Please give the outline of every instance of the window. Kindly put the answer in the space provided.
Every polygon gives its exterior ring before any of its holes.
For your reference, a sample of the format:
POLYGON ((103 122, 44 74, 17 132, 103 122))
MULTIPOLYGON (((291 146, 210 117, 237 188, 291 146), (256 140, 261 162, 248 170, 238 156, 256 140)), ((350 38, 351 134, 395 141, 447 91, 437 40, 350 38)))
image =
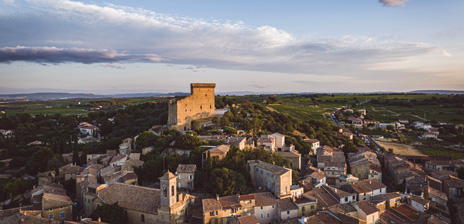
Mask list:
POLYGON ((271 217, 270 216, 268 212, 267 214, 267 218, 271 217))
POLYGON ((192 180, 193 180, 193 175, 189 175, 189 179, 192 180))
POLYGON ((314 205, 311 205, 311 209, 314 209, 314 205))
POLYGON ((181 175, 179 175, 178 177, 179 181, 181 179, 181 175))
POLYGON ((201 104, 200 109, 202 109, 202 105, 201 104))
POLYGON ((207 94, 205 92, 205 96, 207 96, 207 94))
POLYGON ((263 214, 261 214, 261 218, 264 218, 263 214))
POLYGON ((302 209, 303 213, 305 211, 305 207, 303 205, 302 209))
POLYGON ((90 204, 90 199, 88 199, 88 203, 90 204))
POLYGON ((380 193, 382 193, 382 189, 380 189, 380 193))
POLYGON ((210 109, 212 109, 212 106, 210 104, 210 109))
POLYGON ((287 211, 287 214, 290 214, 290 211, 287 211))
POLYGON ((367 167, 366 169, 366 173, 368 173, 369 169, 367 167))
POLYGON ((355 173, 358 173, 358 168, 355 168, 355 173))
POLYGON ((171 186, 171 196, 174 196, 174 186, 171 186))
POLYGON ((145 218, 143 214, 141 216, 141 222, 145 222, 145 218))
POLYGON ((54 218, 53 214, 49 214, 49 219, 53 219, 54 218))
POLYGON ((261 210, 263 210, 263 207, 261 207, 261 210))
POLYGON ((165 185, 163 188, 163 196, 166 197, 167 197, 167 189, 165 185))
POLYGON ((348 201, 348 197, 346 197, 345 200, 346 203, 348 201))
POLYGON ((61 218, 65 218, 65 212, 61 212, 60 215, 61 218))

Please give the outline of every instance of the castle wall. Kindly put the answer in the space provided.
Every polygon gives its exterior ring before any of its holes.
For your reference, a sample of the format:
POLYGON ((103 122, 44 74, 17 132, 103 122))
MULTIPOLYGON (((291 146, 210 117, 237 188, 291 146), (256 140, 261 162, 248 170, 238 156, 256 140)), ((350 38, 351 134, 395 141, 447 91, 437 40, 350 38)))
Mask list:
POLYGON ((175 101, 171 101, 169 104, 168 127, 171 129, 180 130, 191 129, 191 121, 198 119, 201 119, 213 117, 215 113, 215 99, 214 92, 215 84, 201 83, 191 83, 191 95, 179 100, 175 101))

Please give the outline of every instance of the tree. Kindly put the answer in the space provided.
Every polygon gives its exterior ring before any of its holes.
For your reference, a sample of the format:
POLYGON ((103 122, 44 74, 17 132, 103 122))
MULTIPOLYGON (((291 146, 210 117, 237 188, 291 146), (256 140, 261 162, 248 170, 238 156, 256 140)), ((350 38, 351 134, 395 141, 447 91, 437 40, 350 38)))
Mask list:
POLYGON ((128 222, 128 217, 124 209, 118 205, 117 201, 116 203, 109 205, 105 204, 101 206, 98 206, 93 212, 91 216, 92 220, 98 220, 100 217, 103 222, 105 222, 113 224, 124 224, 128 222))
POLYGON ((192 149, 200 145, 201 145, 201 141, 199 139, 196 135, 185 134, 180 136, 175 140, 175 147, 183 149, 192 149))
POLYGON ((457 171, 458 176, 460 179, 464 179, 464 166, 462 166, 458 168, 457 171))
POLYGON ((143 148, 155 145, 158 139, 156 135, 150 131, 144 131, 137 137, 136 144, 136 149, 139 150, 143 149, 143 148))
POLYGON ((36 170, 40 172, 47 171, 48 169, 48 162, 53 156, 53 152, 50 148, 46 147, 42 147, 42 148, 33 154, 32 161, 32 165, 36 167, 37 168, 36 170))
POLYGON ((196 131, 201 130, 201 122, 197 120, 192 120, 191 123, 191 129, 196 131))
POLYGON ((235 193, 236 183, 236 173, 232 170, 225 168, 221 168, 219 169, 213 169, 210 176, 211 180, 209 181, 210 185, 210 191, 214 194, 221 196, 231 195, 235 193))

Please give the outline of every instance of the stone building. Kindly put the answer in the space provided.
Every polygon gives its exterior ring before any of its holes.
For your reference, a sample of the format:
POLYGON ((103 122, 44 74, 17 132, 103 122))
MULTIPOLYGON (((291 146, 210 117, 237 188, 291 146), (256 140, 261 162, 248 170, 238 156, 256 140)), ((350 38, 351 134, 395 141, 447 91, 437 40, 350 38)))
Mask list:
POLYGON ((191 83, 191 95, 179 100, 170 100, 168 108, 169 111, 168 116, 168 122, 167 124, 169 129, 182 130, 186 130, 191 128, 191 121, 198 119, 212 118, 215 114, 215 95, 214 89, 217 84, 211 83, 191 83))
POLYGON ((69 197, 65 195, 56 194, 50 193, 46 193, 43 195, 42 202, 42 217, 52 219, 59 221, 70 220, 72 219, 72 207, 73 203, 69 197))
POLYGON ((202 202, 203 223, 206 224, 212 223, 219 224, 234 223, 234 220, 238 217, 254 216, 258 223, 277 223, 278 219, 277 210, 277 205, 275 197, 269 192, 261 192, 247 195, 233 195, 222 197, 211 198, 203 199, 202 202))
POLYGON ((105 204, 112 204, 117 202, 127 213, 130 224, 137 223, 181 223, 186 222, 189 215, 189 207, 190 203, 193 203, 194 197, 185 193, 177 193, 177 176, 168 171, 163 177, 160 177, 160 189, 157 189, 132 185, 122 184, 116 182, 106 187, 100 187, 97 190, 98 197, 93 200, 93 205, 94 209, 100 205, 105 204))
POLYGON ((291 196, 292 174, 292 170, 287 168, 282 167, 271 164, 257 160, 248 160, 247 163, 248 171, 252 180, 254 187, 259 187, 264 188, 270 191, 278 198, 285 198, 291 196))
POLYGON ((196 164, 179 164, 177 168, 176 173, 178 176, 178 189, 185 189, 191 192, 194 188, 194 180, 196 168, 196 164))

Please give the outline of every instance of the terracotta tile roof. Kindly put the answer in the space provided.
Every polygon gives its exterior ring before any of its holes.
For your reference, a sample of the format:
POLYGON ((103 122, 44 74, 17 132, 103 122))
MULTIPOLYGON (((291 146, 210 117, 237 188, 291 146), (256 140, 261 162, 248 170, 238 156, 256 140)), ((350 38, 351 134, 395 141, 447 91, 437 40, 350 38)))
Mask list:
POLYGON ((389 210, 385 210, 381 215, 380 213, 380 218, 383 222, 384 223, 389 223, 402 224, 406 224, 407 222, 403 219, 393 213, 389 210))
POLYGON ((383 183, 376 179, 369 179, 365 180, 353 183, 350 184, 351 188, 358 193, 364 193, 373 191, 378 189, 385 188, 387 187, 383 184, 383 183))
POLYGON ((291 198, 286 198, 284 199, 277 199, 277 204, 280 209, 281 213, 283 211, 297 210, 298 209, 297 205, 293 202, 291 198))
POLYGON ((359 207, 366 215, 369 215, 380 211, 370 202, 368 201, 358 201, 354 203, 356 204, 355 205, 359 207))
POLYGON ((339 204, 333 197, 324 190, 323 189, 315 188, 312 190, 304 193, 303 196, 304 197, 312 199, 313 198, 317 199, 318 207, 318 208, 329 207, 336 204, 339 204))
POLYGON ((140 167, 144 165, 144 161, 138 160, 127 160, 125 163, 126 166, 136 167, 140 167))
POLYGON ((240 204, 236 195, 230 195, 232 196, 228 196, 220 197, 219 199, 220 205, 221 203, 222 208, 227 208, 240 206, 240 204))
POLYGON ((220 202, 215 198, 209 198, 207 199, 203 199, 202 201, 202 205, 203 213, 209 212, 211 211, 222 210, 222 206, 220 202))
POLYGON ((240 201, 255 200, 255 196, 253 194, 249 194, 247 195, 240 195, 239 198, 240 201))
POLYGON ((464 180, 458 178, 453 176, 449 176, 451 177, 449 178, 444 181, 447 186, 451 188, 464 188, 464 180))
POLYGON ((124 181, 136 179, 139 177, 135 174, 137 173, 131 172, 130 173, 126 173, 125 175, 121 177, 121 180, 124 181))
POLYGON ((178 173, 194 173, 196 170, 196 165, 194 164, 179 164, 176 171, 178 173))
POLYGON ((111 161, 109 162, 111 163, 121 160, 127 157, 125 156, 127 155, 119 155, 114 157, 113 157, 111 161))
POLYGON ((261 161, 257 160, 248 160, 246 164, 253 165, 256 167, 266 170, 272 173, 277 176, 280 176, 288 172, 291 172, 291 170, 284 168, 280 166, 275 165, 261 161), (253 164, 257 164, 255 165, 253 164))
POLYGON ((309 217, 306 223, 310 223, 311 224, 315 223, 320 224, 334 224, 341 223, 341 221, 334 216, 330 214, 327 212, 319 212, 318 214, 313 216, 309 217))
POLYGON ((267 136, 265 137, 261 137, 256 141, 259 143, 270 143, 275 142, 275 138, 271 136, 267 136))
POLYGON ((276 151, 275 153, 279 154, 284 157, 287 158, 300 158, 301 156, 301 154, 294 153, 292 152, 288 152, 276 151))
POLYGON ((351 193, 335 188, 328 185, 323 185, 322 188, 328 192, 326 193, 328 193, 335 197, 339 200, 342 198, 355 196, 356 195, 355 193, 351 193))
POLYGON ((324 178, 325 177, 325 173, 319 170, 320 171, 316 171, 310 174, 310 176, 314 178, 319 179, 319 180, 324 178))
POLYGON ((425 205, 429 203, 430 201, 421 197, 414 195, 412 195, 411 200, 412 200, 422 205, 425 205))
POLYGON ((261 207, 264 206, 271 206, 276 205, 276 200, 274 196, 269 192, 263 192, 259 193, 255 193, 253 194, 255 197, 255 206, 261 207))
POLYGON ((314 144, 315 143, 319 142, 319 140, 317 139, 304 139, 305 142, 309 142, 314 144))
POLYGON ((112 204, 118 202, 120 206, 126 209, 131 210, 152 214, 157 214, 157 210, 160 204, 160 190, 158 189, 118 183, 113 183, 105 189, 99 192, 99 196, 105 204, 112 204))
POLYGON ((328 210, 332 212, 333 213, 340 213, 344 214, 358 211, 351 205, 349 204, 337 204, 329 207, 328 206, 328 210))
POLYGON ((240 224, 257 224, 259 223, 257 219, 254 215, 250 215, 246 216, 238 217, 238 220, 240 224))
POLYGON ((222 144, 224 145, 220 145, 214 148, 212 148, 204 152, 205 153, 209 152, 208 151, 212 153, 227 153, 229 151, 230 147, 230 145, 226 145, 222 144))
POLYGON ((410 221, 411 222, 416 220, 419 218, 418 211, 411 206, 407 204, 402 204, 402 205, 390 208, 392 212, 404 219, 406 219, 406 221, 410 221))
POLYGON ((44 193, 42 200, 42 205, 43 209, 47 209, 59 207, 64 206, 72 205, 73 203, 70 198, 66 195, 55 194, 51 193, 44 193), (48 201, 54 201, 54 203, 52 203, 49 205, 48 201))
POLYGON ((457 177, 457 173, 449 170, 441 170, 437 171, 431 172, 431 175, 433 178, 440 179, 444 177, 446 177, 450 175, 453 176, 457 177))

